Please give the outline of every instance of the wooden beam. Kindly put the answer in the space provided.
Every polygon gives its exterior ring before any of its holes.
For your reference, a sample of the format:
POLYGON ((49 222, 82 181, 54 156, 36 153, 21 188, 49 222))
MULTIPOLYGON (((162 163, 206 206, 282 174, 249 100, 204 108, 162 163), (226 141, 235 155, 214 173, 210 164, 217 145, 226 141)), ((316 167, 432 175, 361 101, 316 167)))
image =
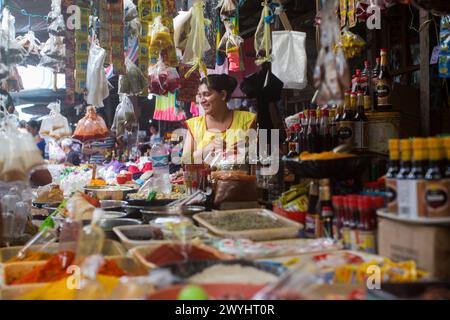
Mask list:
POLYGON ((429 136, 431 132, 430 101, 430 54, 429 23, 426 22, 430 19, 429 12, 420 8, 420 24, 422 27, 420 31, 420 104, 421 126, 421 132, 423 136, 429 136))

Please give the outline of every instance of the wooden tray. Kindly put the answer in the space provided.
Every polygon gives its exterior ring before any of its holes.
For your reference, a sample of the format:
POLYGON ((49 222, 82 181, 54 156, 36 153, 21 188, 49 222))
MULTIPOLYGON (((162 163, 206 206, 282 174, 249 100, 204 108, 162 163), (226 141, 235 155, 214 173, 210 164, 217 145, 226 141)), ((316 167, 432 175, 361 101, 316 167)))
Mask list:
MULTIPOLYGON (((108 239, 106 239, 103 246, 102 253, 105 257, 109 257, 122 256, 126 255, 126 251, 123 246, 119 242, 108 239)), ((21 245, 16 247, 9 247, 0 249, 0 263, 5 263, 11 258, 17 255, 21 248, 22 249, 21 245)), ((48 246, 45 250, 45 252, 52 253, 56 253, 59 248, 59 244, 55 243, 48 246)), ((41 245, 34 245, 29 249, 36 251, 40 249, 41 245)))
POLYGON ((212 233, 225 238, 244 238, 256 241, 262 241, 297 238, 298 236, 299 230, 303 228, 303 225, 276 214, 270 210, 262 209, 251 209, 249 210, 216 211, 209 213, 206 212, 194 215, 194 220, 205 227, 209 229, 212 233), (256 213, 263 213, 271 216, 282 222, 285 226, 279 228, 265 229, 258 229, 238 231, 229 231, 220 229, 203 219, 209 215, 244 214, 254 214, 256 213))
MULTIPOLYGON (((156 246, 143 246, 134 248, 129 251, 136 259, 140 264, 148 270, 159 268, 160 266, 146 260, 146 256, 147 256, 159 248, 161 245, 156 246)), ((205 245, 200 243, 191 244, 204 250, 206 250, 212 253, 216 256, 218 260, 230 260, 235 258, 230 255, 222 253, 216 249, 205 245)), ((178 244, 180 243, 172 242, 172 244, 178 244)))

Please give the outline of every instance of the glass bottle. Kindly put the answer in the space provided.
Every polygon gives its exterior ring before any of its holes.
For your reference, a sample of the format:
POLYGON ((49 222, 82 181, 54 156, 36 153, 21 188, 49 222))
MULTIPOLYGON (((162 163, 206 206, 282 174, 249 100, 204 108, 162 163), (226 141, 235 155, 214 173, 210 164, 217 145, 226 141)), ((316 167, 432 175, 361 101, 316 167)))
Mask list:
POLYGON ((392 105, 390 100, 392 92, 392 78, 389 71, 389 65, 387 53, 387 49, 381 49, 381 57, 380 68, 378 76, 376 83, 377 99, 377 110, 381 111, 386 110, 392 109, 392 105))

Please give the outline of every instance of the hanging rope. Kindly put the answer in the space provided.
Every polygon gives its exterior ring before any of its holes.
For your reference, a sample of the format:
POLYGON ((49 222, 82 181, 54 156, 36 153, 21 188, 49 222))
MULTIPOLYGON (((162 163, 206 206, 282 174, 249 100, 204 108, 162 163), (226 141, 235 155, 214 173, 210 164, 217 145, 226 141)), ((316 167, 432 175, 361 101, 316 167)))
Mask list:
MULTIPOLYGON (((27 10, 19 8, 13 6, 8 4, 4 7, 8 8, 12 13, 13 11, 27 17, 32 18, 38 18, 48 21, 48 16, 45 15, 45 16, 42 15, 29 13, 27 10)), ((1 1, 3 0, 0 0, 1 1)))

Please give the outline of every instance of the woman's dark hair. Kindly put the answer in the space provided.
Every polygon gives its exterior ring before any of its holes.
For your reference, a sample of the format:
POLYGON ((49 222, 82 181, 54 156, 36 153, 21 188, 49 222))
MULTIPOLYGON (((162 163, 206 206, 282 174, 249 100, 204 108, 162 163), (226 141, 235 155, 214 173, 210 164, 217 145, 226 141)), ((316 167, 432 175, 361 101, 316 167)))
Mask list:
POLYGON ((28 123, 28 124, 30 127, 35 129, 38 130, 40 129, 40 123, 38 121, 34 120, 30 120, 28 123))
POLYGON ((226 74, 213 74, 206 77, 205 77, 201 80, 201 84, 206 84, 209 89, 214 90, 220 92, 224 90, 227 92, 227 100, 228 102, 231 98, 232 94, 236 88, 238 84, 238 82, 235 78, 230 76, 226 74))

